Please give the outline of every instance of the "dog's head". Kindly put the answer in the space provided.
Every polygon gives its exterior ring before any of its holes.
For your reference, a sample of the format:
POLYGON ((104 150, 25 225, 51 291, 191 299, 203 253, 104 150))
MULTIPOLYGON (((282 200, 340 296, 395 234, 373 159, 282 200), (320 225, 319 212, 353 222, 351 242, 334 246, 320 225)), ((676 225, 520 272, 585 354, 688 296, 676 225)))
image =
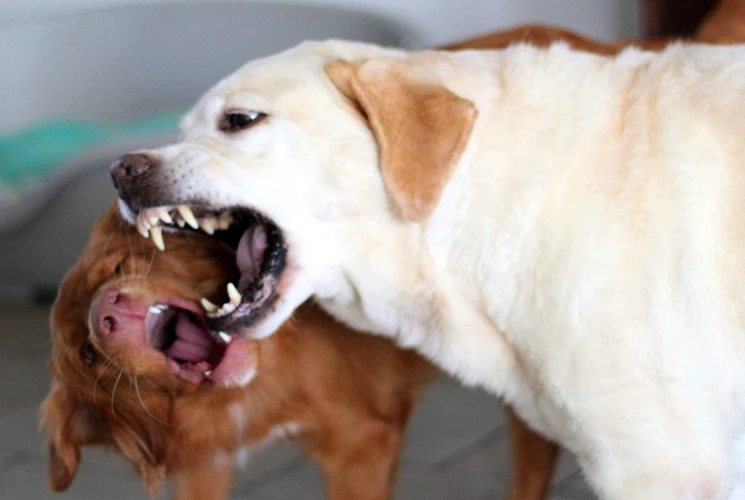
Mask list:
POLYGON ((223 283, 234 278, 234 252, 215 240, 196 235, 166 236, 170 251, 159 253, 113 210, 98 225, 81 258, 64 279, 52 311, 51 324, 53 351, 50 362, 51 390, 42 407, 42 424, 48 429, 50 486, 55 490, 65 490, 76 474, 82 445, 96 444, 113 447, 127 457, 136 467, 149 489, 156 488, 167 473, 196 464, 202 451, 213 452, 216 445, 228 451, 238 446, 239 432, 226 414, 231 398, 242 397, 244 387, 256 373, 259 352, 256 341, 238 338, 229 343, 211 334, 205 326, 205 312, 198 304, 200 296, 225 297, 223 283))
POLYGON ((158 243, 163 226, 190 226, 218 236, 238 250, 240 303, 227 304, 211 315, 210 326, 215 330, 259 338, 270 334, 308 297, 336 296, 345 285, 345 269, 353 252, 357 262, 361 251, 373 256, 383 237, 392 253, 417 252, 417 225, 426 221, 438 204, 445 187, 464 150, 477 115, 473 104, 445 88, 436 72, 414 63, 401 51, 345 42, 306 43, 273 57, 250 63, 211 89, 182 121, 182 140, 172 146, 126 155, 112 166, 112 176, 120 196, 122 214, 158 243))

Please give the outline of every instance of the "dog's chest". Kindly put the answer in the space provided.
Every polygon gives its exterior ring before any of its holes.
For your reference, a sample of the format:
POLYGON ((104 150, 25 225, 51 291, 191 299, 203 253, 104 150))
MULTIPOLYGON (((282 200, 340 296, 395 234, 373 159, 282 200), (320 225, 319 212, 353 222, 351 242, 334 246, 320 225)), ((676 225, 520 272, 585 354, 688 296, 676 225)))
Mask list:
POLYGON ((213 458, 216 464, 237 467, 242 469, 248 467, 253 459, 258 456, 268 448, 278 442, 287 440, 299 435, 303 429, 302 423, 298 422, 285 422, 271 427, 268 432, 258 439, 245 444, 232 452, 224 450, 219 450, 215 453, 213 458))

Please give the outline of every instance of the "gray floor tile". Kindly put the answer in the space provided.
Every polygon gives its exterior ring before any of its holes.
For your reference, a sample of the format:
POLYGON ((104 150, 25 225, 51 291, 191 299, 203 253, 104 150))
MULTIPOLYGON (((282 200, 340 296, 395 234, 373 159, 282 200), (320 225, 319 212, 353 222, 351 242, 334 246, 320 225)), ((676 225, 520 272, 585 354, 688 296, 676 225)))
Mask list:
POLYGON ((468 389, 449 379, 444 378, 428 388, 417 411, 413 416, 407 429, 405 446, 401 457, 427 463, 438 463, 456 454, 465 447, 475 444, 488 435, 503 427, 506 421, 502 406, 497 399, 481 390, 468 389))
MULTIPOLYGON (((509 475, 513 465, 510 460, 509 437, 505 429, 505 433, 500 433, 497 439, 485 443, 481 446, 468 450, 460 460, 451 462, 448 467, 465 469, 480 472, 498 471, 502 474, 509 475)), ((566 452, 562 452, 559 459, 553 478, 553 484, 557 484, 578 473, 579 467, 574 457, 566 452)))
POLYGON ((463 469, 453 469, 442 471, 438 471, 434 468, 427 470, 420 467, 413 468, 404 463, 399 474, 394 497, 397 500, 421 499, 434 500, 492 500, 502 498, 508 485, 506 478, 498 475, 471 471, 463 469))
POLYGON ((253 491, 279 500, 293 500, 297 499, 312 500, 323 500, 325 497, 325 492, 323 479, 319 469, 313 463, 304 463, 297 468, 280 475, 253 491))
POLYGON ((591 490, 588 484, 580 472, 576 473, 567 478, 555 485, 553 489, 562 500, 595 500, 597 497, 591 490))

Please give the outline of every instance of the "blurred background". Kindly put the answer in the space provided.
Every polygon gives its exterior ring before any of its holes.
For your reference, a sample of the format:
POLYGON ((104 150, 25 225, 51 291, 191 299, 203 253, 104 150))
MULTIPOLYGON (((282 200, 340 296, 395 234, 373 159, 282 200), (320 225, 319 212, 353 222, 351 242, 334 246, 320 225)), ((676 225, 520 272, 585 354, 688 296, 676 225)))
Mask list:
MULTIPOLYGON (((48 305, 64 272, 73 264, 88 237, 92 225, 114 197, 107 166, 120 155, 136 148, 157 146, 175 138, 178 118, 206 89, 246 61, 280 51, 305 39, 344 38, 408 48, 429 47, 527 23, 554 24, 599 40, 690 34, 713 5, 713 0, 301 0, 290 2, 256 1, 0 0, 0 499, 55 498, 46 490, 46 452, 36 427, 38 405, 48 388, 45 362, 50 350, 47 327, 48 305)), ((509 468, 504 421, 498 402, 480 392, 467 390, 448 380, 434 386, 411 425, 397 496, 401 498, 497 498, 505 488, 509 468)), ((263 499, 323 498, 319 475, 290 445, 276 447, 251 464, 236 488, 235 497, 263 499)), ((56 498, 146 498, 130 466, 114 457, 87 450, 80 473, 70 492, 56 498)), ((590 498, 571 457, 564 457, 555 481, 554 498, 590 498)))

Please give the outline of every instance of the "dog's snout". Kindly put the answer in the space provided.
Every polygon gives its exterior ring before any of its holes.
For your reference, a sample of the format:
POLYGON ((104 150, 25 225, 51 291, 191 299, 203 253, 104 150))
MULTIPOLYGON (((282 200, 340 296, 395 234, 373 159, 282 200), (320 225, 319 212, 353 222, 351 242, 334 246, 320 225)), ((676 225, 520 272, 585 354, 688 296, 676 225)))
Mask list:
POLYGON ((134 326, 142 323, 145 312, 145 308, 135 300, 115 289, 109 289, 100 295, 94 303, 92 307, 92 316, 91 320, 95 334, 102 340, 106 340, 120 333, 129 331, 134 326))
POLYGON ((123 184, 139 176, 155 165, 156 161, 152 156, 144 153, 133 153, 124 155, 111 165, 111 173, 114 184, 117 189, 123 184))
POLYGON ((110 173, 112 182, 118 193, 120 198, 128 202, 131 206, 141 205, 143 201, 143 195, 146 187, 152 184, 152 175, 159 165, 159 161, 157 157, 146 153, 131 153, 123 156, 110 165, 110 173))

